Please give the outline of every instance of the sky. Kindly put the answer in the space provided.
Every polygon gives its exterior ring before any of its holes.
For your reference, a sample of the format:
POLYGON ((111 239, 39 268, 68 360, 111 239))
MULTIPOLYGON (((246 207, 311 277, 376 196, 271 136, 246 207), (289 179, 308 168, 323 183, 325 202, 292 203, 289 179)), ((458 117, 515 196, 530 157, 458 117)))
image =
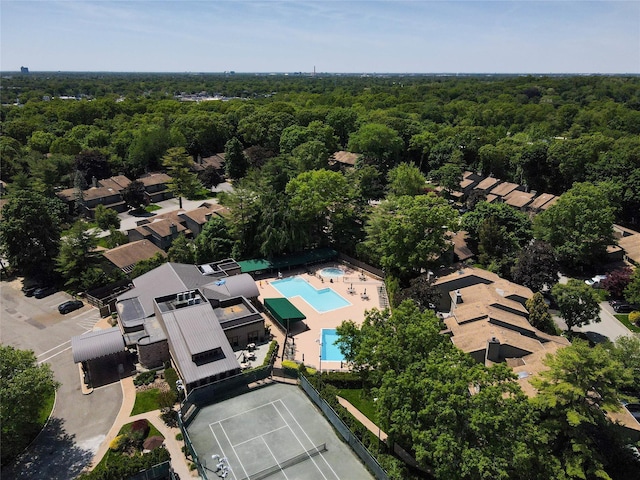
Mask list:
POLYGON ((360 1, 316 0, 279 1, 207 0, 194 1, 18 0, 0 0, 0 71, 18 71, 22 65, 34 71, 193 72, 299 72, 384 73, 640 73, 640 1, 498 0, 401 1, 397 0, 360 1))

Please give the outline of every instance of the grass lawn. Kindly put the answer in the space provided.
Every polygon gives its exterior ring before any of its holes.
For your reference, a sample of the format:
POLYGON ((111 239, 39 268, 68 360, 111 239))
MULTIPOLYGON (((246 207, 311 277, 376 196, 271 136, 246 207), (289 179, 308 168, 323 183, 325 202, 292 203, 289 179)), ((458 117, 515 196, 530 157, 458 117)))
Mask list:
POLYGON ((55 391, 52 391, 49 396, 45 401, 39 413, 38 423, 43 427, 47 421, 53 409, 55 401, 55 391))
POLYGON ((163 208, 158 205, 154 204, 149 204, 151 205, 147 205, 144 209, 146 212, 151 213, 154 211, 159 210, 163 208))
POLYGON ((156 410, 160 408, 159 403, 159 396, 160 390, 156 388, 148 390, 137 393, 135 403, 131 415, 135 415, 146 412, 156 410))
POLYGON ((375 404, 372 399, 364 398, 362 395, 363 389, 340 389, 338 395, 347 400, 359 410, 368 418, 375 423, 377 422, 377 416, 375 406, 375 404))
POLYGON ((622 323, 631 331, 636 333, 640 332, 640 328, 631 323, 628 318, 630 316, 627 314, 615 314, 615 317, 622 323))

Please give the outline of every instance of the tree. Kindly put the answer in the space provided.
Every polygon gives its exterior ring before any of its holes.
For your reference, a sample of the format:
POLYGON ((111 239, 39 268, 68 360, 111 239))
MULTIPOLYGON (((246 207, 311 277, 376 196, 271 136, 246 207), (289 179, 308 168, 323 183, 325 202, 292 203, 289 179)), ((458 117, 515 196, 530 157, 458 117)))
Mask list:
POLYGON ((469 233, 469 238, 476 242, 479 242, 479 234, 481 226, 488 218, 493 217, 496 225, 499 228, 509 236, 515 244, 521 248, 525 246, 530 240, 532 235, 530 219, 521 212, 504 203, 495 203, 481 202, 476 205, 474 210, 463 215, 461 221, 461 227, 469 233))
POLYGON ((559 200, 547 210, 536 216, 534 220, 534 232, 536 237, 545 241, 552 245, 562 263, 572 267, 583 267, 605 257, 607 246, 613 243, 613 233, 612 226, 614 219, 614 210, 604 189, 589 183, 576 184, 568 191, 560 196, 559 200))
POLYGON ((94 178, 98 180, 107 178, 111 176, 111 170, 106 156, 101 152, 92 150, 90 151, 83 151, 75 156, 75 166, 76 170, 81 171, 87 184, 91 185, 94 178))
POLYGON ((99 266, 102 256, 96 249, 98 241, 97 235, 94 231, 89 229, 86 223, 82 221, 78 221, 72 227, 69 232, 62 240, 59 254, 56 259, 57 270, 62 276, 65 281, 65 286, 76 291, 80 291, 88 289, 97 285, 90 284, 88 280, 94 281, 101 276, 89 272, 92 270, 102 270, 99 266))
POLYGON ((235 137, 234 137, 228 141, 225 146, 225 172, 227 177, 236 180, 245 176, 248 167, 248 163, 243 151, 242 143, 235 137))
POLYGON ((460 183, 462 179, 463 170, 459 165, 452 163, 446 163, 446 164, 431 172, 430 173, 431 178, 444 188, 446 192, 450 193, 460 189, 460 183))
POLYGON ((612 430, 613 426, 606 416, 606 411, 617 411, 620 407, 619 390, 630 384, 632 377, 631 371, 610 355, 607 349, 601 343, 592 348, 585 342, 576 340, 572 345, 558 350, 554 356, 548 355, 543 362, 549 369, 542 372, 530 382, 538 391, 538 395, 532 399, 533 404, 540 411, 541 425, 547 433, 552 452, 561 462, 566 478, 610 478, 605 469, 606 460, 601 452, 602 438, 606 432, 612 430))
POLYGON ((511 274, 514 281, 529 288, 534 292, 539 292, 543 290, 545 286, 550 287, 556 283, 558 279, 558 265, 552 248, 548 243, 538 240, 534 240, 520 251, 515 265, 512 270, 511 274))
POLYGON ((193 162, 183 147, 176 147, 169 149, 162 159, 163 166, 168 170, 168 174, 172 177, 168 185, 169 190, 179 199, 179 208, 182 208, 182 197, 184 196, 189 199, 194 197, 202 187, 198 179, 196 174, 191 171, 193 162))
POLYGON ((552 317, 544 300, 544 297, 540 291, 537 291, 531 298, 526 301, 525 305, 529 313, 529 323, 534 327, 543 332, 554 335, 558 332, 552 317))
POLYGON ((555 284, 552 289, 552 294, 558 305, 560 315, 565 321, 567 325, 569 333, 572 334, 572 328, 582 326, 591 323, 599 323, 601 320, 599 315, 600 309, 597 295, 592 288, 580 280, 570 279, 567 284, 555 284))
POLYGON ((358 115, 353 109, 347 108, 334 108, 327 114, 326 121, 333 129, 339 140, 341 146, 346 147, 349 139, 349 135, 356 130, 357 126, 358 115))
POLYGON ((185 237, 184 233, 180 233, 173 241, 167 252, 169 261, 178 263, 189 264, 195 263, 195 248, 192 242, 185 237))
POLYGON ((609 293, 612 298, 622 298, 626 287, 631 281, 633 270, 629 267, 625 266, 608 273, 605 279, 601 283, 602 288, 609 293))
POLYGON ((292 152, 292 156, 298 166, 298 172, 302 173, 302 172, 310 170, 319 170, 327 167, 330 154, 323 143, 317 140, 311 140, 311 141, 303 143, 296 147, 292 152))
POLYGON ((33 439, 41 426, 39 419, 43 409, 59 385, 55 380, 49 364, 39 364, 33 351, 21 350, 5 345, 0 345, 0 421, 2 434, 1 439, 1 464, 5 465, 23 451, 33 439))
POLYGON ((131 273, 131 278, 133 279, 138 277, 162 265, 167 262, 167 257, 159 252, 149 259, 143 260, 138 262, 133 269, 131 273))
POLYGON ((403 195, 416 195, 425 193, 426 178, 415 165, 410 165, 405 163, 401 163, 390 170, 387 175, 388 181, 388 190, 390 195, 400 196, 403 195))
POLYGON ((230 233, 229 228, 225 220, 217 216, 212 216, 210 220, 205 224, 201 232, 195 240, 195 258, 197 263, 206 263, 224 259, 231 256, 235 241, 230 233))
POLYGON ((627 301, 634 304, 640 304, 640 268, 636 268, 634 271, 629 283, 624 291, 624 296, 627 301))
POLYGON ((423 269, 428 269, 433 263, 440 262, 440 257, 450 248, 448 232, 457 230, 458 218, 457 213, 448 205, 447 201, 432 194, 427 195, 394 197, 383 201, 372 213, 365 227, 366 239, 359 246, 360 252, 373 260, 389 272, 401 277, 406 277, 423 269))
POLYGON ((385 172, 397 164, 400 154, 404 147, 403 141, 395 130, 385 125, 371 123, 363 125, 358 131, 351 134, 348 147, 349 151, 362 154, 365 164, 370 164, 378 167, 381 171, 385 172))
POLYGON ((434 285, 435 279, 432 275, 425 275, 423 274, 409 281, 409 286, 396 293, 393 298, 393 303, 397 305, 408 299, 412 300, 419 308, 421 312, 429 309, 433 310, 439 302, 442 295, 439 289, 434 285))
POLYGON ((120 219, 116 211, 101 204, 96 206, 94 214, 94 218, 99 228, 103 230, 110 230, 111 228, 118 229, 120 228, 120 219))
POLYGON ((130 183, 123 189, 121 193, 122 197, 126 204, 134 210, 141 210, 143 206, 146 202, 146 193, 144 184, 140 180, 135 180, 130 183))
POLYGON ((21 190, 12 194, 3 208, 0 223, 0 246, 5 257, 11 265, 27 275, 35 274, 46 275, 51 273, 53 265, 53 260, 57 255, 60 241, 61 223, 67 207, 56 198, 48 198, 30 190, 21 190))
POLYGON ((633 378, 629 386, 630 391, 640 392, 640 337, 621 336, 616 339, 615 344, 608 343, 604 346, 608 348, 612 357, 620 362, 626 368, 630 370, 633 378))

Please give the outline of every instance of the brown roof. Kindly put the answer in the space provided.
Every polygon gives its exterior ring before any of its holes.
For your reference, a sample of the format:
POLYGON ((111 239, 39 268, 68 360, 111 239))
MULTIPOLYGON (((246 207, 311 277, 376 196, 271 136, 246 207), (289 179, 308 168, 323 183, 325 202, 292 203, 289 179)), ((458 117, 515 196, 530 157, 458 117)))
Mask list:
POLYGON ((475 188, 475 189, 488 191, 489 190, 495 187, 500 181, 500 180, 494 177, 488 177, 481 181, 475 188))
POLYGON ((333 154, 333 158, 336 162, 341 163, 347 165, 354 166, 356 162, 360 155, 358 154, 346 151, 338 151, 333 154))
POLYGON ((216 169, 219 170, 223 169, 225 164, 225 153, 218 153, 208 157, 201 158, 199 165, 203 167, 211 166, 216 169))
POLYGON ((553 196, 555 197, 551 199, 539 208, 541 209, 539 210, 546 210, 550 208, 552 206, 558 201, 560 197, 556 196, 553 196))
POLYGON ((529 208, 534 209, 542 209, 543 206, 547 203, 555 198, 558 198, 554 195, 549 193, 545 193, 538 195, 528 206, 529 208))
POLYGON ((533 199, 535 197, 535 193, 518 191, 514 190, 504 197, 504 202, 513 207, 518 208, 522 208, 529 204, 533 199))
POLYGON ((146 224, 138 228, 143 228, 149 231, 155 232, 159 237, 168 237, 171 233, 171 226, 175 225, 178 233, 188 230, 181 223, 173 221, 169 219, 159 219, 147 224, 146 224))
POLYGON ((98 184, 104 187, 110 188, 114 190, 121 191, 126 187, 132 182, 126 176, 122 175, 118 175, 107 179, 98 180, 98 184))
POLYGON ((146 240, 140 240, 119 246, 104 252, 104 256, 112 263, 127 273, 131 271, 134 265, 140 261, 152 258, 155 254, 159 253, 166 257, 166 253, 151 242, 146 240))
POLYGON ((228 208, 218 204, 212 204, 206 203, 193 210, 187 211, 180 213, 180 217, 187 217, 191 219, 200 225, 204 225, 207 221, 207 216, 213 214, 218 216, 223 217, 229 212, 228 208))
POLYGON ((498 196, 503 197, 520 187, 518 184, 508 182, 504 182, 491 189, 490 193, 498 196))
POLYGON ((632 235, 621 238, 618 241, 619 246, 624 249, 626 254, 632 261, 636 263, 640 263, 640 233, 638 234, 632 235))
POLYGON ((488 203, 492 203, 496 201, 499 197, 497 195, 491 194, 487 194, 485 201, 488 203))
POLYGON ((145 187, 162 184, 165 184, 171 181, 172 179, 170 176, 164 173, 149 173, 138 178, 139 181, 143 183, 145 187))
POLYGON ((454 246, 454 253, 458 258, 459 261, 463 261, 474 256, 474 254, 469 248, 467 244, 468 234, 466 231, 460 231, 451 237, 451 240, 454 246))

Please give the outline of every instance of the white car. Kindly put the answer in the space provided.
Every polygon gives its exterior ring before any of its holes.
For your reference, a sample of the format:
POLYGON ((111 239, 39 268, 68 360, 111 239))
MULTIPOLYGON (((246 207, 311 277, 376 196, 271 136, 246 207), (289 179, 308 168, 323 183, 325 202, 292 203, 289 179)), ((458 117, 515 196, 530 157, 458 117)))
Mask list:
POLYGON ((586 284, 594 288, 601 288, 601 282, 607 278, 607 276, 605 275, 597 275, 592 278, 584 281, 586 284))

